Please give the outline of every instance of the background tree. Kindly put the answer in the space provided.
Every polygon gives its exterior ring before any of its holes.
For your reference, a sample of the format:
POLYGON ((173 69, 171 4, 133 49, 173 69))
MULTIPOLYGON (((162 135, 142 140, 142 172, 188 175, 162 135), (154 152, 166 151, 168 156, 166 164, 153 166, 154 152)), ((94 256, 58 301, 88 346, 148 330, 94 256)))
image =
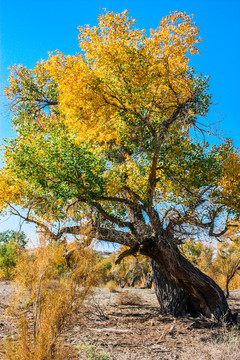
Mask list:
MULTIPOLYGON (((45 230, 53 240, 59 240, 65 234, 81 234, 84 228, 92 229, 90 238, 119 243, 130 248, 124 255, 140 253, 151 258, 153 267, 156 292, 163 311, 169 311, 176 315, 191 311, 198 312, 221 319, 229 310, 224 294, 214 281, 198 269, 180 253, 179 247, 189 236, 202 232, 202 236, 218 237, 226 233, 229 216, 239 213, 238 202, 232 202, 234 195, 225 199, 225 191, 231 184, 230 178, 237 172, 238 154, 229 140, 215 147, 190 136, 191 130, 203 132, 204 127, 199 124, 199 117, 206 117, 211 97, 208 93, 208 78, 196 75, 189 65, 189 55, 197 54, 196 44, 200 42, 199 31, 188 15, 177 11, 162 20, 159 27, 150 31, 150 35, 136 28, 136 22, 125 12, 118 14, 107 12, 99 17, 97 27, 80 27, 79 43, 82 52, 73 56, 65 56, 57 52, 46 61, 40 61, 32 71, 18 65, 13 68, 10 77, 10 85, 5 91, 12 104, 13 117, 12 122, 18 134, 17 140, 9 140, 5 147, 5 166, 1 171, 0 206, 45 230), (233 160, 235 165, 229 178, 226 169, 233 160), (27 210, 27 216, 19 212, 17 205, 27 210)), ((237 178, 231 194, 238 191, 237 178)))
POLYGON ((181 246, 181 250, 185 256, 201 270, 216 281, 225 291, 225 296, 229 298, 229 287, 230 283, 237 274, 240 269, 240 254, 239 233, 239 229, 238 225, 233 225, 233 228, 228 229, 227 235, 222 237, 215 248, 211 245, 207 244, 203 244, 203 242, 197 241, 193 238, 189 239, 181 246))
POLYGON ((26 236, 23 232, 19 232, 13 230, 9 230, 0 233, 0 269, 2 273, 2 277, 9 280, 12 276, 15 268, 17 264, 18 257, 23 249, 25 248, 26 244, 26 236))
POLYGON ((111 255, 110 258, 105 258, 101 256, 97 255, 97 263, 99 276, 100 284, 105 284, 108 282, 112 280, 112 276, 111 272, 112 266, 111 255))
POLYGON ((228 238, 223 240, 218 245, 217 253, 215 263, 215 268, 218 274, 223 275, 224 279, 224 284, 225 294, 228 299, 229 295, 229 285, 231 281, 240 269, 240 247, 239 238, 236 236, 234 240, 228 238))
POLYGON ((216 279, 215 268, 214 248, 211 244, 207 243, 207 244, 197 240, 193 238, 189 238, 191 239, 186 240, 182 246, 180 248, 183 254, 195 265, 202 271, 212 278, 216 279))
POLYGON ((151 287, 152 284, 151 279, 151 269, 150 262, 148 258, 139 254, 135 254, 132 256, 130 256, 125 259, 127 251, 131 253, 131 249, 123 246, 116 254, 113 253, 110 258, 112 263, 111 273, 115 281, 119 286, 124 287, 127 285, 133 287, 138 284, 139 285, 144 281, 147 287, 151 287))
POLYGON ((6 244, 11 240, 13 240, 16 244, 22 248, 25 248, 27 244, 27 239, 25 234, 23 231, 7 230, 5 231, 0 233, 0 244, 6 244))

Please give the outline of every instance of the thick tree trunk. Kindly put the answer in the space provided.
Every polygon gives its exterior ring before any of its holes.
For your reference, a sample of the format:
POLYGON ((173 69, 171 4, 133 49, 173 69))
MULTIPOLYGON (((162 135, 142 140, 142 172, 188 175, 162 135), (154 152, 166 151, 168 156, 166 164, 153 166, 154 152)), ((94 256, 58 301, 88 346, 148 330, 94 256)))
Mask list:
POLYGON ((224 294, 220 287, 210 278, 199 270, 184 257, 181 254, 177 247, 171 246, 169 241, 163 242, 161 238, 158 244, 153 244, 143 249, 142 253, 149 256, 153 261, 154 281, 156 292, 160 305, 162 311, 171 313, 176 316, 186 313, 196 314, 201 313, 205 316, 210 317, 212 313, 216 319, 220 321, 224 319, 231 321, 231 314, 224 294))
POLYGON ((183 316, 187 314, 191 314, 193 316, 198 316, 201 312, 200 305, 197 301, 193 299, 187 291, 182 289, 175 283, 167 278, 164 274, 161 269, 156 262, 157 261, 152 260, 153 278, 155 292, 159 303, 160 307, 162 313, 168 313, 174 316, 183 316))
POLYGON ((149 214, 151 225, 140 227, 136 235, 103 228, 98 229, 96 237, 101 240, 107 239, 125 245, 130 246, 132 255, 137 251, 144 255, 148 256, 158 266, 161 271, 158 272, 155 265, 155 287, 162 311, 166 312, 170 312, 176 315, 181 315, 185 313, 200 313, 209 317, 212 315, 219 321, 223 321, 232 322, 236 321, 236 317, 231 314, 224 293, 221 289, 213 280, 203 273, 187 260, 180 252, 177 245, 177 240, 173 235, 173 227, 164 230, 156 212, 152 209, 149 214), (164 274, 164 280, 160 277, 164 274))

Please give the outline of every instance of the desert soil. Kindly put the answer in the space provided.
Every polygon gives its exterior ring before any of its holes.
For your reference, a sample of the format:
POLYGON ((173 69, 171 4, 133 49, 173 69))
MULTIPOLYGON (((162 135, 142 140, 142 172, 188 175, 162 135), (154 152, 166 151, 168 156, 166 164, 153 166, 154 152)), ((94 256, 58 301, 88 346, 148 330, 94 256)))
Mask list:
MULTIPOLYGON (((226 342, 232 331, 221 326, 213 320, 201 318, 194 319, 190 317, 176 319, 171 316, 160 314, 158 304, 153 290, 133 289, 120 289, 112 294, 106 288, 98 288, 88 302, 89 307, 84 321, 80 320, 67 330, 64 336, 67 343, 76 346, 80 344, 94 344, 97 349, 105 351, 111 360, 167 360, 180 359, 185 360, 192 359, 240 360, 240 347, 238 343, 226 342), (131 304, 123 304, 122 298, 128 298, 131 304)), ((6 336, 13 334, 16 330, 14 320, 7 312, 13 288, 10 282, 0 282, 0 345, 6 336)), ((231 291, 229 303, 232 310, 240 313, 240 290, 231 291)), ((91 359, 80 355, 78 359, 91 359)), ((0 360, 2 357, 0 348, 0 360)))

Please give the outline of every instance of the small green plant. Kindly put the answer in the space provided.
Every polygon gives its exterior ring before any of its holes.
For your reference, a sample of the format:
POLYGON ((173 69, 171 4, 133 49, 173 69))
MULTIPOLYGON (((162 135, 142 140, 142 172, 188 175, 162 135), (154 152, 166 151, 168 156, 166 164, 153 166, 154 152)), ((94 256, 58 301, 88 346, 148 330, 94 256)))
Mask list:
POLYGON ((86 360, 111 360, 110 356, 105 351, 99 350, 96 346, 92 344, 86 343, 87 344, 79 345, 78 347, 80 354, 84 352, 87 357, 86 356, 86 360))

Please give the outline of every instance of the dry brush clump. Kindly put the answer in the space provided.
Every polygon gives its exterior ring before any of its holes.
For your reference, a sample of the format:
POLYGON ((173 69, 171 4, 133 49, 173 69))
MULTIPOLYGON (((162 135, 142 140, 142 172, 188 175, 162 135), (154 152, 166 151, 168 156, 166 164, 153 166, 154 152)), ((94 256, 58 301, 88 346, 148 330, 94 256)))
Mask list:
POLYGON ((114 293, 112 292, 117 292, 118 288, 118 284, 113 280, 110 280, 106 285, 106 286, 109 291, 109 292, 114 293))
POLYGON ((18 264, 16 271, 16 276, 15 280, 19 290, 15 297, 12 307, 12 314, 16 315, 17 325, 17 334, 6 339, 5 344, 5 352, 4 359, 9 360, 34 360, 67 359, 71 351, 71 358, 77 350, 69 349, 64 342, 62 336, 67 327, 74 322, 79 313, 84 307, 84 301, 91 292, 93 286, 96 284, 95 259, 91 250, 85 248, 77 242, 72 246, 71 257, 66 265, 66 244, 59 244, 55 243, 51 244, 45 242, 38 248, 32 256, 24 254, 18 264), (23 310, 23 303, 27 304, 23 310))
POLYGON ((121 293, 117 296, 116 303, 118 305, 141 305, 143 304, 143 300, 142 296, 139 295, 135 293, 133 293, 129 291, 125 291, 121 293))

